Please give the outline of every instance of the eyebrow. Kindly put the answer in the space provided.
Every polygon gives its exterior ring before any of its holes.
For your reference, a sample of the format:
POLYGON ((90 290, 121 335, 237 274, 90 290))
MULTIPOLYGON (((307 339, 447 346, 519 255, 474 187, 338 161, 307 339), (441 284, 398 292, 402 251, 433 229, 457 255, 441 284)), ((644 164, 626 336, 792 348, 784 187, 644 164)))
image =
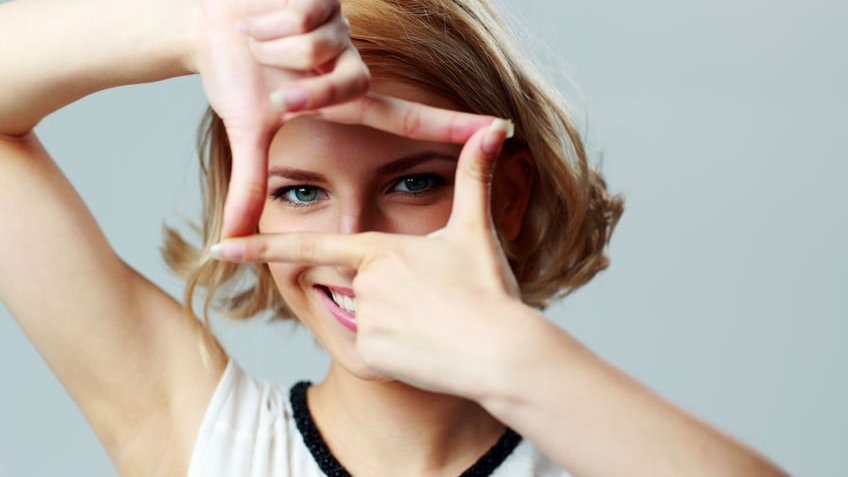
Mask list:
MULTIPOLYGON (((458 158, 454 156, 433 150, 428 150, 401 157, 379 167, 376 171, 377 175, 383 176, 389 175, 409 169, 419 164, 434 160, 443 160, 453 162, 457 162, 458 158)), ((271 167, 269 171, 268 177, 280 177, 295 181, 310 182, 328 182, 326 178, 323 174, 301 169, 282 167, 271 167)))

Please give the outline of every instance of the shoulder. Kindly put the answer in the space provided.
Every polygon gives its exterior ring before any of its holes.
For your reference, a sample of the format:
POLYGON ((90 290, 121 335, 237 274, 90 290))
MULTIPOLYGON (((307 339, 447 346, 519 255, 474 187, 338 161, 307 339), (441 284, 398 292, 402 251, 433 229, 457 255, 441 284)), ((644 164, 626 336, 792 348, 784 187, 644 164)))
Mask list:
POLYGON ((288 387, 278 386, 250 375, 231 357, 208 405, 194 445, 187 477, 227 477, 235 475, 260 475, 268 477, 310 476, 318 474, 297 471, 308 464, 299 448, 302 444, 293 421, 288 395, 288 387))

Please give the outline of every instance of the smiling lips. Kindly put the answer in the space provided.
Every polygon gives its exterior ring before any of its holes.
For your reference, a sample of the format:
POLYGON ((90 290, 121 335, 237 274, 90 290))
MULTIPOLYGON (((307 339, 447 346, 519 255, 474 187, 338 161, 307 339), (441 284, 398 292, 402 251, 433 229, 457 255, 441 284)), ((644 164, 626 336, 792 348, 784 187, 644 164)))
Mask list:
POLYGON ((331 291, 331 297, 336 304, 341 308, 355 315, 356 308, 355 299, 351 297, 337 294, 331 291))
POLYGON ((325 285, 316 285, 316 288, 323 302, 333 316, 344 326, 352 331, 356 331, 355 313, 356 309, 355 297, 352 289, 325 285))

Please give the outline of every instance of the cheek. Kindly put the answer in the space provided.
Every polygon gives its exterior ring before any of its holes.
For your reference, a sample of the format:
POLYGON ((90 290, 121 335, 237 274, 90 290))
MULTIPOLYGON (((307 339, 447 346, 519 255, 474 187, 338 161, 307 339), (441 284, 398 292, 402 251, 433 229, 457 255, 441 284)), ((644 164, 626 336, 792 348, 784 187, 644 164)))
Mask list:
POLYGON ((282 263, 269 263, 268 265, 271 276, 275 286, 286 304, 296 315, 302 316, 307 305, 308 300, 304 290, 299 282, 305 275, 309 268, 303 265, 282 263))
POLYGON ((278 288, 289 288, 297 285, 296 277, 306 268, 302 265, 283 263, 269 263, 268 266, 272 277, 278 288))
POLYGON ((331 232, 333 226, 330 215, 322 211, 308 213, 301 213, 294 210, 287 210, 275 202, 268 202, 265 206, 258 226, 260 233, 272 234, 277 233, 306 232, 331 232))
POLYGON ((447 197, 435 203, 424 206, 407 206, 394 208, 387 212, 389 225, 387 232, 412 235, 426 235, 442 228, 446 225, 450 217, 452 208, 452 197, 447 197))

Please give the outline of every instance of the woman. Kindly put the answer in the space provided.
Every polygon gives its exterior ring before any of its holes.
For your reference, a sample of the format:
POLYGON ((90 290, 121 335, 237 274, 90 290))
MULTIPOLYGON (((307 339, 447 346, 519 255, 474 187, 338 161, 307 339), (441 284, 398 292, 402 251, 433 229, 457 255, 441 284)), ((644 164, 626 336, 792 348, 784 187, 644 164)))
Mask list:
POLYGON ((0 80, 7 93, 0 101, 0 176, 13 178, 0 194, 4 215, 0 296, 80 406, 123 475, 345 475, 569 475, 635 475, 784 475, 765 459, 658 398, 598 358, 538 314, 551 298, 580 286, 607 265, 602 250, 621 211, 621 202, 608 196, 601 177, 588 168, 578 136, 552 94, 522 66, 489 6, 481 2, 349 2, 344 7, 367 71, 349 39, 345 20, 332 1, 240 2, 153 0, 147 2, 79 0, 72 7, 55 0, 17 1, 0 8, 0 29, 17 40, 0 47, 0 59, 18 69, 0 80), (105 241, 85 207, 35 138, 31 128, 46 114, 85 95, 112 86, 160 79, 199 71, 216 116, 209 116, 204 251, 193 250, 172 233, 165 248, 172 267, 187 273, 189 301, 197 284, 209 288, 207 304, 243 270, 257 274, 254 288, 230 291, 219 307, 235 316, 250 316, 268 308, 306 323, 334 359, 327 377, 320 384, 295 386, 290 397, 245 375, 203 328, 200 334, 177 303, 122 262, 105 241), (221 259, 271 264, 240 265, 206 261, 206 253, 221 259), (515 138, 506 142, 510 127, 492 115, 516 120, 515 138), (451 113, 433 107, 473 111, 485 116, 451 113), (213 242, 259 232, 262 236, 213 242))

